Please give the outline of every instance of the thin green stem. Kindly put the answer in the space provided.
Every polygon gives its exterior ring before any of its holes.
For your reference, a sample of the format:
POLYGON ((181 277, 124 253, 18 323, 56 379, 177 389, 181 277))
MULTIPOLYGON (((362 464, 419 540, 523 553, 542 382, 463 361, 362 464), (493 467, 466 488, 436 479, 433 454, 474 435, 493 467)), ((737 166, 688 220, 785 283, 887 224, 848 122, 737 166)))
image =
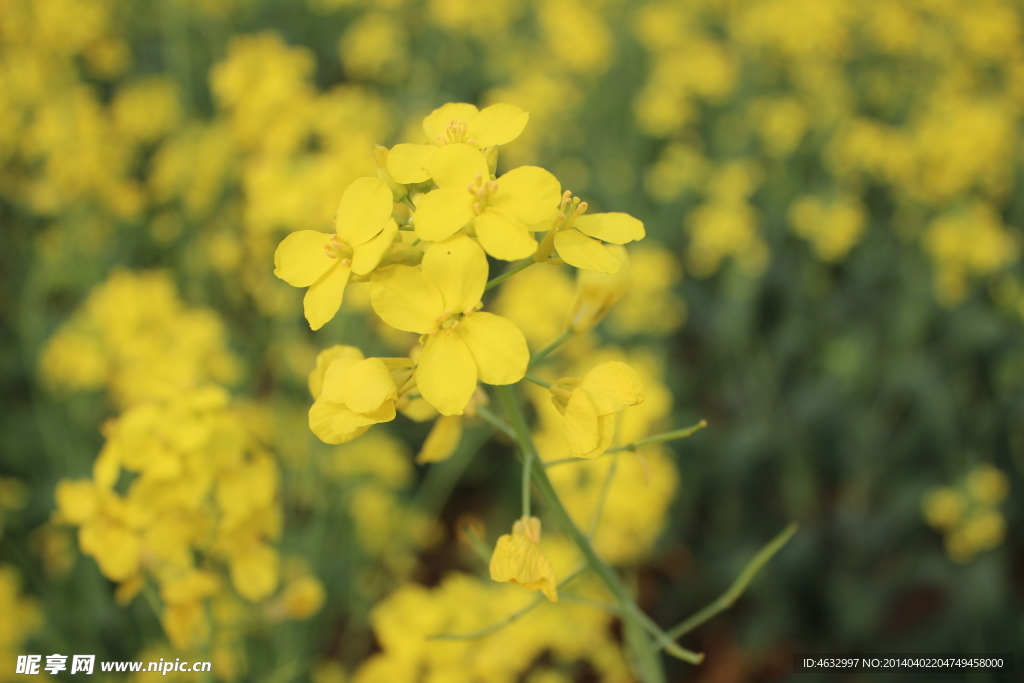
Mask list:
POLYGON ((781 532, 758 552, 747 564, 728 589, 715 600, 697 613, 667 631, 666 635, 673 641, 697 627, 734 604, 758 572, 790 539, 797 531, 798 525, 793 521, 781 532))
POLYGON ((593 539, 600 521, 611 485, 617 470, 618 463, 618 459, 614 458, 610 464, 601 488, 597 505, 594 510, 587 534, 588 538, 593 539))
POLYGON ((465 527, 460 530, 466 542, 477 556, 485 565, 489 564, 491 558, 492 550, 484 541, 473 529, 465 527))
MULTIPOLYGON (((534 482, 551 515, 555 518, 559 526, 569 535, 580 550, 589 566, 609 589, 623 611, 623 619, 628 629, 631 624, 643 628, 636 616, 637 609, 630 594, 613 569, 599 557, 586 536, 575 524, 562 503, 543 467, 531 468, 534 482)), ((516 434, 519 446, 525 454, 537 455, 526 420, 510 385, 496 387, 499 400, 516 434)), ((649 639, 632 637, 630 643, 644 683, 663 683, 665 679, 661 664, 649 639)))
POLYGON ((575 334, 570 330, 568 330, 554 340, 531 357, 528 367, 532 367, 540 362, 575 334))
POLYGON ((489 290, 494 287, 500 284, 514 275, 537 263, 531 257, 520 262, 503 273, 488 281, 485 287, 485 291, 489 290))
POLYGON ((521 501, 523 517, 531 517, 531 489, 530 484, 532 467, 535 456, 532 452, 525 452, 523 460, 523 465, 521 485, 521 501))
POLYGON ((529 373, 526 373, 523 378, 527 380, 542 387, 550 389, 553 385, 552 383, 535 376, 529 373))
POLYGON ((411 200, 408 195, 407 195, 402 198, 401 202, 407 206, 415 212, 417 208, 411 200))
POLYGON ((558 598, 567 602, 571 602, 584 605, 616 615, 621 615, 621 610, 618 605, 602 602, 571 593, 560 593, 558 598))
MULTIPOLYGON (((625 451, 635 451, 644 446, 686 438, 707 426, 707 420, 701 420, 700 422, 689 427, 676 430, 657 435, 622 446, 608 449, 600 457, 611 455, 625 451)), ((589 461, 589 459, 576 457, 568 457, 545 462, 543 467, 548 468, 565 464, 589 461)))
MULTIPOLYGON (((545 602, 547 598, 542 594, 536 597, 532 602, 501 620, 483 629, 473 632, 462 634, 438 634, 427 637, 426 640, 472 640, 484 637, 498 631, 514 622, 545 602)), ((588 566, 584 565, 574 570, 571 574, 561 581, 561 586, 565 586, 587 570, 588 566)))
POLYGON ((708 426, 707 420, 703 420, 689 427, 679 429, 663 433, 622 446, 610 449, 605 453, 610 454, 623 451, 634 451, 644 446, 659 443, 663 443, 686 438, 708 426))
POLYGON ((481 405, 476 405, 476 412, 478 416, 498 430, 514 440, 516 437, 514 430, 500 417, 485 406, 481 405))

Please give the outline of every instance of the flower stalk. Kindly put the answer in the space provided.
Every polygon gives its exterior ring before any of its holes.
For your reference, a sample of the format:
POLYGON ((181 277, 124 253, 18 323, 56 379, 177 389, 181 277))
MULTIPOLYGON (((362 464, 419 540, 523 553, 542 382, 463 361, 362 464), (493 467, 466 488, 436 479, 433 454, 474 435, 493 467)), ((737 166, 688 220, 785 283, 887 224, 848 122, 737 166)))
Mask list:
MULTIPOLYGON (((643 683, 661 683, 666 679, 655 648, 645 633, 645 624, 640 611, 627 589, 613 569, 598 556, 586 535, 576 526, 560 499, 544 469, 540 467, 532 467, 531 476, 541 498, 558 524, 570 537, 582 553, 588 566, 595 572, 613 595, 622 613, 628 641, 643 683)), ((526 420, 511 386, 496 387, 499 400, 517 437, 517 443, 527 457, 538 458, 526 420)), ((704 659, 702 655, 678 648, 688 661, 698 663, 704 659)))

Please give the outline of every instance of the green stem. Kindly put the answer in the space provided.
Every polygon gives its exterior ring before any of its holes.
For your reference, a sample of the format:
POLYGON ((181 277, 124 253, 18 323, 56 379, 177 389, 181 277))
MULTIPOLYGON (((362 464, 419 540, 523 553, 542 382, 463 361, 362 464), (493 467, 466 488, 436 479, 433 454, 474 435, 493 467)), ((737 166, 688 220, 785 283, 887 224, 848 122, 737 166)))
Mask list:
POLYGON ((527 451, 524 455, 521 486, 521 501, 523 517, 529 518, 531 515, 531 493, 530 484, 532 467, 535 457, 534 453, 527 451))
POLYGON ((686 438, 707 426, 707 420, 703 420, 691 426, 667 432, 644 439, 622 446, 610 449, 606 453, 613 453, 623 451, 632 451, 644 446, 659 443, 664 443, 670 441, 686 438))
POLYGON ((731 606, 743 592, 760 569, 783 547, 797 531, 798 525, 793 521, 753 557, 737 577, 729 588, 714 601, 692 616, 671 629, 666 634, 673 641, 697 627, 731 606))
POLYGON ((552 387, 552 383, 535 376, 529 373, 526 373, 523 378, 527 380, 542 387, 550 389, 552 387))
POLYGON ((553 341, 532 356, 527 367, 532 367, 540 362, 575 334, 571 330, 567 330, 561 335, 553 341))
POLYGON ((508 424, 501 418, 484 405, 476 405, 476 411, 477 415, 499 431, 514 440, 516 439, 516 434, 508 424))
MULTIPOLYGON (((551 515, 555 518, 559 526, 569 535, 580 550, 589 566, 608 588, 620 606, 627 630, 632 626, 643 628, 636 615, 637 609, 630 594, 613 569, 598 556, 586 536, 575 524, 568 514, 543 467, 531 468, 534 482, 551 515)), ((524 415, 510 385, 496 387, 499 400, 516 434, 519 446, 527 455, 538 456, 524 415)), ((664 674, 656 652, 648 638, 641 633, 639 637, 630 638, 632 652, 637 660, 643 683, 665 683, 664 674)))
MULTIPOLYGON (((462 634, 449 634, 445 633, 428 636, 425 640, 474 640, 494 633, 517 620, 545 602, 547 598, 541 594, 536 597, 534 601, 500 621, 478 631, 462 634)), ((587 565, 578 568, 560 582, 561 587, 567 585, 586 570, 587 565)))
POLYGON ((531 257, 522 261, 498 276, 487 282, 485 288, 485 292, 498 285, 519 272, 537 263, 531 257))
POLYGON ((618 459, 613 459, 609 467, 602 485, 597 505, 596 506, 588 530, 587 536, 592 539, 598 527, 612 482, 616 473, 618 463, 618 459))
MULTIPOLYGON (((707 420, 701 420, 700 422, 689 427, 676 430, 657 435, 622 446, 608 449, 597 458, 626 451, 635 451, 641 447, 648 445, 682 439, 691 435, 707 426, 707 420)), ((590 459, 575 457, 569 457, 545 462, 544 467, 548 468, 564 464, 582 462, 590 459)))

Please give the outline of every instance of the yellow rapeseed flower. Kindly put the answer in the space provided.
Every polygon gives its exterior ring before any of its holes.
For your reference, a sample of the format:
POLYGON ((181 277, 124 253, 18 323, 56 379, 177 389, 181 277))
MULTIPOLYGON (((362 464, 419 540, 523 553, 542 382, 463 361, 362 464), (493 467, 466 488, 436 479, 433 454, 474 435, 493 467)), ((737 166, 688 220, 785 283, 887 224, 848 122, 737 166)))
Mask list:
POLYGON ((489 570, 492 580, 513 583, 531 591, 540 591, 552 602, 557 602, 557 584, 551 562, 539 547, 541 532, 541 521, 535 517, 524 517, 515 522, 511 534, 502 535, 498 540, 490 562, 489 570))
POLYGON ((491 180, 487 161, 483 153, 466 144, 451 144, 440 149, 431 157, 430 170, 438 188, 419 200, 414 220, 417 237, 427 241, 440 241, 450 237, 467 225, 489 255, 502 260, 517 260, 531 255, 537 250, 537 243, 532 234, 538 224, 554 218, 561 185, 552 173, 538 167, 526 166, 513 169, 496 180, 491 180))
POLYGON ((311 230, 303 230, 292 233, 281 242, 275 253, 275 275, 295 287, 309 287, 303 301, 305 317, 314 331, 331 320, 340 307, 351 274, 366 275, 375 269, 397 234, 398 228, 391 216, 393 205, 392 192, 384 182, 377 178, 359 178, 351 183, 341 198, 336 218, 336 231, 333 235, 311 230))
POLYGON ((395 404, 401 393, 408 391, 412 385, 413 368, 411 360, 404 358, 365 358, 359 349, 349 346, 336 346, 318 354, 318 368, 310 375, 310 390, 315 390, 315 401, 309 412, 309 427, 324 443, 335 444, 345 443, 365 433, 372 425, 392 420, 395 416, 395 404))
POLYGON ((600 363, 582 378, 569 377, 560 379, 551 389, 553 403, 564 417, 562 432, 573 456, 585 458, 597 457, 605 452, 611 443, 615 433, 615 414, 627 407, 640 404, 644 399, 642 383, 634 370, 624 363, 616 361, 600 363))
POLYGON ((475 390, 477 380, 494 385, 513 384, 524 376, 529 359, 529 351, 523 334, 512 322, 493 314, 478 311, 488 276, 488 264, 483 250, 469 237, 461 236, 433 244, 424 255, 420 270, 399 264, 376 270, 371 279, 371 305, 382 321, 400 330, 419 333, 424 347, 415 370, 415 380, 421 395, 443 415, 461 415, 475 390))
POLYGON ((397 182, 407 184, 423 182, 431 178, 433 156, 440 148, 453 143, 463 143, 479 149, 506 144, 517 138, 526 126, 530 115, 514 105, 506 104, 494 104, 480 111, 473 104, 457 103, 448 103, 436 109, 423 120, 423 129, 429 144, 398 144, 391 149, 387 159, 387 170, 397 182))
POLYGON ((616 273, 621 266, 621 261, 603 242, 619 245, 642 239, 645 235, 643 223, 630 215, 616 212, 585 215, 588 205, 566 191, 562 197, 557 218, 550 234, 552 243, 545 239, 545 243, 554 247, 562 260, 577 268, 597 271, 610 274, 616 273))

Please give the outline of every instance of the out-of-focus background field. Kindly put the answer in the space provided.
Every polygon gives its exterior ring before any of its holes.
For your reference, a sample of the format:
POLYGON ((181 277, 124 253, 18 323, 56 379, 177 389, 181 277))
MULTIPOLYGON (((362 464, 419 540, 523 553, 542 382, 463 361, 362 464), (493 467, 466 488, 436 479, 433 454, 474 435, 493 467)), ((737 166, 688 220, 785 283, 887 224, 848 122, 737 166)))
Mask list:
MULTIPOLYGON (((643 431, 709 420, 709 427, 691 438, 622 462, 595 543, 622 571, 655 621, 669 626, 714 598, 761 545, 792 519, 802 528, 735 607, 682 641, 708 654, 702 668, 667 662, 670 681, 786 681, 793 651, 968 653, 1024 651, 1024 334, 1024 173, 1024 7, 1012 0, 452 0, 353 2, 342 0, 0 0, 0 681, 13 679, 17 654, 96 654, 98 660, 209 658, 216 678, 228 681, 483 681, 630 681, 614 617, 563 600, 477 642, 423 642, 424 635, 486 627, 533 599, 519 588, 494 584, 463 538, 470 528, 490 545, 517 514, 518 469, 506 446, 469 421, 456 456, 435 466, 413 462, 429 427, 401 417, 344 446, 324 446, 306 428, 307 378, 319 349, 345 342, 381 356, 406 352, 409 340, 372 322, 365 292, 352 286, 340 315, 314 335, 302 317, 301 292, 273 277, 273 249, 293 229, 327 230, 342 191, 353 178, 376 173, 372 145, 422 141, 419 119, 444 102, 513 103, 531 113, 526 133, 502 150, 500 165, 541 164, 598 210, 628 211, 645 222, 648 238, 630 248, 634 288, 595 333, 639 370, 647 387, 643 431), (129 491, 135 475, 148 486, 121 503, 97 500, 89 478, 129 491), (194 563, 204 571, 180 579, 153 567, 194 563), (183 465, 166 454, 176 449, 194 453, 183 465), (116 456, 137 474, 106 466, 116 456)), ((515 276, 492 305, 521 326, 535 351, 557 335, 575 288, 571 271, 544 265, 515 276)), ((551 469, 572 515, 588 519, 607 461, 551 469)), ((565 364, 594 342, 564 349, 565 364)), ((799 675, 805 681, 865 679, 799 675)))

